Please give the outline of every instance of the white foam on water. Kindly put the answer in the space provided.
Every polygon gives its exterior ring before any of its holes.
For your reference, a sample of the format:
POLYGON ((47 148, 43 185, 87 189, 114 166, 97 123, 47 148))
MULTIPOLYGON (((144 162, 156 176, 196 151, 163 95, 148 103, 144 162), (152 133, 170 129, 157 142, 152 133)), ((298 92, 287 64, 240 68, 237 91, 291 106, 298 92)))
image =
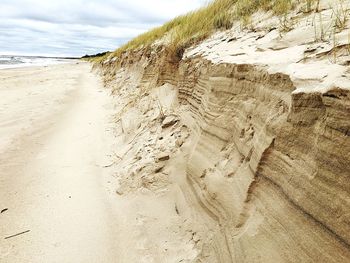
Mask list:
POLYGON ((58 64, 66 63, 70 63, 73 61, 72 59, 58 58, 41 57, 29 56, 18 56, 4 55, 0 55, 0 69, 15 68, 23 67, 38 66, 44 66, 58 64))

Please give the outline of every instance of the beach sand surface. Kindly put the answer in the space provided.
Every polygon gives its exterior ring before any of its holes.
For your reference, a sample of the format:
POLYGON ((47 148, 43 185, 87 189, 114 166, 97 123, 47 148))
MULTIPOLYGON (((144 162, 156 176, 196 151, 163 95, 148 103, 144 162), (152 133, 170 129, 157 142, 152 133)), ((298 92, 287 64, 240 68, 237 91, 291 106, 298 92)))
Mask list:
POLYGON ((91 72, 91 65, 83 62, 41 67, 0 70, 0 247, 0 262, 7 263, 72 262, 118 262, 119 246, 118 231, 120 227, 119 216, 120 208, 115 200, 116 195, 109 185, 113 174, 109 165, 111 161, 111 150, 113 146, 113 107, 108 91, 103 88, 98 77, 91 72))

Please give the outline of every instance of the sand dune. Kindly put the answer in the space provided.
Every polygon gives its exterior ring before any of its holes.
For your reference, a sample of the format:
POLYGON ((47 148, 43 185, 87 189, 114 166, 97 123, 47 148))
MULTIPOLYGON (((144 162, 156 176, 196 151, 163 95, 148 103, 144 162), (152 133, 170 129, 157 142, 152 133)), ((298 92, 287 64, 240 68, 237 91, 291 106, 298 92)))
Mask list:
MULTIPOLYGON (((117 167, 119 184, 118 193, 125 197, 142 192, 151 192, 161 200, 172 200, 174 218, 164 227, 166 220, 153 216, 153 221, 144 220, 144 224, 157 225, 160 233, 152 242, 161 249, 149 262, 230 262, 249 263, 350 262, 350 184, 350 154, 349 20, 345 18, 346 26, 340 28, 334 25, 334 15, 337 10, 336 1, 321 1, 315 12, 306 12, 302 3, 287 14, 292 26, 286 30, 281 27, 281 20, 270 12, 258 12, 251 16, 249 26, 242 28, 241 21, 236 21, 229 30, 217 32, 202 42, 187 49, 182 59, 168 47, 168 34, 148 47, 122 49, 97 61, 95 67, 104 78, 105 85, 113 89, 118 106, 116 127, 121 137, 118 162, 117 167), (332 34, 325 41, 321 27, 331 27, 332 34), (180 240, 179 245, 168 248, 169 241, 180 240), (182 254, 182 257, 170 259, 171 254, 182 254), (163 240, 159 235, 168 236, 163 240), (173 229, 169 235, 167 229, 173 229)), ((141 199, 144 207, 149 203, 141 199)), ((155 199, 154 207, 161 203, 155 199)))

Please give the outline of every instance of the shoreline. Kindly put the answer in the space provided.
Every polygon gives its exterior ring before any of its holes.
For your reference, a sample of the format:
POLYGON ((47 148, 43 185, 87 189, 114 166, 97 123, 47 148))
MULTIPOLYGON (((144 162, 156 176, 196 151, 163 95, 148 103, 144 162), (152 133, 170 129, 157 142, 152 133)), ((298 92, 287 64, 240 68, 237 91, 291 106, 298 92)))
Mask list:
POLYGON ((36 67, 40 67, 40 66, 44 67, 52 65, 68 64, 73 63, 81 62, 84 61, 79 58, 62 58, 34 56, 33 57, 29 56, 0 56, 0 66, 0 70, 5 69, 11 69, 36 67), (5 58, 10 60, 2 60, 1 62, 1 59, 5 58), (10 61, 13 59, 13 62, 10 61))

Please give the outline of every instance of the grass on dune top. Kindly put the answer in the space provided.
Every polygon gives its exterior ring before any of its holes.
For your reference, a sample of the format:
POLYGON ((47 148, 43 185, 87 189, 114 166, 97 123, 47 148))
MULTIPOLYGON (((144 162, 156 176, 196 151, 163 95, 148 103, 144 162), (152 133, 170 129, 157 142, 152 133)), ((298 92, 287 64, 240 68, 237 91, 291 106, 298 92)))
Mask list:
MULTIPOLYGON (((184 15, 179 16, 161 26, 144 33, 133 39, 113 52, 111 56, 116 57, 128 50, 134 50, 142 46, 145 47, 149 46, 157 40, 162 38, 167 35, 170 37, 168 47, 172 53, 180 57, 184 49, 206 38, 212 33, 217 30, 230 28, 235 20, 240 20, 246 23, 252 14, 261 9, 266 11, 271 10, 277 15, 282 15, 287 13, 292 8, 294 0, 215 0, 205 6, 197 10, 184 15)), ((309 5, 316 0, 298 0, 306 2, 309 5)), ((93 59, 97 62, 102 61, 105 57, 100 57, 93 59)))

